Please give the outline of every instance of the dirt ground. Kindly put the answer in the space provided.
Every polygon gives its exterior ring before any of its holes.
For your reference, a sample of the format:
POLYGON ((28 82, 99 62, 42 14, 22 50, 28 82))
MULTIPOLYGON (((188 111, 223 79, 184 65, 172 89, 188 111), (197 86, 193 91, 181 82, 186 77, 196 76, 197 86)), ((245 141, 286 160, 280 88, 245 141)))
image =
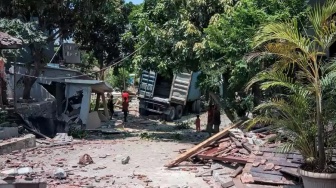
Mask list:
MULTIPOLYGON (((92 132, 83 140, 76 140, 69 146, 38 148, 34 150, 28 150, 2 156, 0 158, 1 171, 19 167, 32 167, 36 178, 42 178, 47 179, 49 188, 84 187, 162 187, 199 188, 214 187, 218 187, 211 178, 196 178, 195 174, 210 168, 209 166, 197 166, 188 164, 182 165, 172 170, 165 169, 164 165, 179 155, 179 150, 188 149, 207 138, 208 134, 205 132, 196 132, 194 123, 195 115, 193 114, 183 117, 179 122, 162 122, 157 116, 139 117, 137 110, 137 101, 133 100, 130 104, 130 113, 127 124, 122 123, 122 115, 120 111, 116 110, 118 116, 107 122, 103 123, 101 129, 107 131, 116 130, 122 132, 121 134, 106 134, 98 132, 92 132), (84 166, 78 164, 80 157, 86 154, 90 155, 95 163, 84 166), (57 168, 62 168, 67 174, 67 178, 60 180, 54 178, 54 173, 57 168), (127 164, 122 164, 122 162, 128 155, 130 159, 127 164), (176 128, 183 121, 187 128, 176 128)), ((201 114, 201 121, 202 129, 205 129, 206 119, 206 114, 201 114)), ((224 115, 222 119, 223 124, 229 121, 224 115)))
POLYGON ((192 171, 188 169, 184 170, 168 170, 163 167, 168 161, 177 156, 179 150, 192 147, 192 144, 156 141, 149 141, 137 138, 126 138, 126 139, 90 141, 82 141, 74 145, 50 148, 44 148, 18 153, 14 155, 8 155, 1 157, 0 163, 7 167, 8 169, 15 166, 26 167, 32 166, 36 177, 48 178, 48 187, 55 187, 59 188, 64 187, 81 187, 85 186, 104 187, 191 187, 195 188, 202 187, 210 187, 202 178, 195 178, 196 170, 192 171), (68 173, 68 177, 63 180, 57 180, 52 177, 54 172, 58 167, 62 168, 68 173), (85 154, 89 154, 95 163, 84 166, 78 164, 80 157, 85 154), (122 160, 129 155, 130 159, 127 164, 122 164, 122 160))

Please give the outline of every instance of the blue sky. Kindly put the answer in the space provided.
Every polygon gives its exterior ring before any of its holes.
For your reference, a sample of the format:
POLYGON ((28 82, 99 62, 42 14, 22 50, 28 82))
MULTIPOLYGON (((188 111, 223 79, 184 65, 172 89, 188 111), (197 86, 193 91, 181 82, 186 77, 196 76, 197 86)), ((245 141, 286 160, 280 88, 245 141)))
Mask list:
POLYGON ((135 4, 139 4, 143 2, 145 0, 126 0, 126 2, 133 2, 135 4))

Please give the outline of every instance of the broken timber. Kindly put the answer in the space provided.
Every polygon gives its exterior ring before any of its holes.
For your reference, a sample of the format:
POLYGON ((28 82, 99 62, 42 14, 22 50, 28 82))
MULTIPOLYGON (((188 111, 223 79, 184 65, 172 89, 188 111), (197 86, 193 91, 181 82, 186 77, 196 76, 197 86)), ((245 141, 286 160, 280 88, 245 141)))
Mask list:
POLYGON ((225 136, 229 133, 229 130, 236 127, 241 125, 244 121, 239 121, 239 122, 233 125, 226 128, 220 132, 214 135, 201 143, 187 151, 165 166, 166 167, 170 168, 175 166, 177 165, 188 158, 196 153, 201 149, 208 146, 209 145, 215 141, 225 136))

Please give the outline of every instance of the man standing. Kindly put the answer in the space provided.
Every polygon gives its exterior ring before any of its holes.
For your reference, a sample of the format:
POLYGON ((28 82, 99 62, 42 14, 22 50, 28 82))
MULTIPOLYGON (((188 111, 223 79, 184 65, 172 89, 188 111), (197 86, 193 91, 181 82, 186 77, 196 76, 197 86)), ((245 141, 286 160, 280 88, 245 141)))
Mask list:
POLYGON ((114 114, 114 105, 113 96, 111 93, 110 99, 108 101, 108 107, 111 114, 111 118, 109 119, 112 119, 114 114))
POLYGON ((124 114, 124 122, 127 122, 128 109, 129 105, 126 97, 125 97, 123 102, 122 105, 122 110, 124 114))
POLYGON ((208 118, 207 127, 206 129, 209 134, 209 136, 211 136, 213 127, 213 105, 209 105, 208 114, 208 118))
POLYGON ((221 123, 220 111, 217 106, 214 107, 213 118, 214 129, 213 131, 214 133, 218 133, 219 131, 219 127, 221 123))
POLYGON ((129 95, 127 91, 125 90, 123 90, 122 96, 123 100, 124 98, 128 99, 125 101, 129 102, 129 95))

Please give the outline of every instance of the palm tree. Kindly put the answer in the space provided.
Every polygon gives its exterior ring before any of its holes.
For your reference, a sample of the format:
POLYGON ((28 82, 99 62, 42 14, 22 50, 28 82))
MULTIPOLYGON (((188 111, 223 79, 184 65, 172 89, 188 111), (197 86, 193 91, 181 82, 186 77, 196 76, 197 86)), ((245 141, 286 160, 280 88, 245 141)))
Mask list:
POLYGON ((263 26, 258 34, 255 38, 254 44, 256 49, 262 49, 260 55, 267 54, 274 55, 278 60, 268 69, 258 74, 248 83, 247 88, 250 88, 253 84, 261 82, 261 89, 281 88, 283 93, 277 96, 271 101, 256 108, 265 112, 262 116, 257 117, 250 121, 251 125, 257 122, 264 122, 271 123, 283 127, 293 138, 292 142, 287 149, 293 147, 299 150, 306 159, 306 162, 316 162, 320 171, 326 168, 325 132, 325 127, 329 125, 330 121, 327 111, 332 103, 324 103, 329 100, 335 86, 336 74, 336 62, 326 61, 325 57, 329 47, 336 41, 336 29, 334 16, 336 12, 336 1, 332 0, 328 0, 324 5, 318 5, 308 12, 309 23, 310 27, 306 28, 300 24, 296 19, 277 23, 271 23, 263 26), (318 141, 316 147, 314 134, 317 134, 318 141), (294 73, 291 77, 290 73, 294 73))

